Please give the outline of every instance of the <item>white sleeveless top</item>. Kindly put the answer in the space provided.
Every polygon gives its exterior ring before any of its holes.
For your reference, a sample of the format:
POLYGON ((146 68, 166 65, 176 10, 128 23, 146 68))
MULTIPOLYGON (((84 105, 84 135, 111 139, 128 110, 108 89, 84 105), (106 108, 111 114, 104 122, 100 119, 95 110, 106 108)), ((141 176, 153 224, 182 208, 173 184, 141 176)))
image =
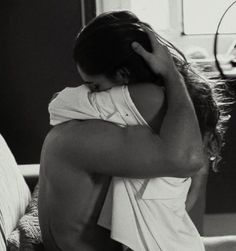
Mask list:
MULTIPOLYGON (((185 202, 191 182, 191 178, 180 178, 166 177, 147 179, 136 179, 113 177, 112 182, 109 188, 104 205, 97 224, 111 230, 111 238, 121 243, 135 251, 201 251, 205 250, 199 234, 191 220, 185 209, 185 202)), ((128 86, 118 86, 106 91, 91 93, 88 87, 83 85, 73 88, 66 88, 49 104, 50 124, 54 125, 74 119, 86 120, 89 119, 100 119, 111 122, 123 127, 130 125, 147 125, 147 123, 136 108, 129 94, 128 86)))

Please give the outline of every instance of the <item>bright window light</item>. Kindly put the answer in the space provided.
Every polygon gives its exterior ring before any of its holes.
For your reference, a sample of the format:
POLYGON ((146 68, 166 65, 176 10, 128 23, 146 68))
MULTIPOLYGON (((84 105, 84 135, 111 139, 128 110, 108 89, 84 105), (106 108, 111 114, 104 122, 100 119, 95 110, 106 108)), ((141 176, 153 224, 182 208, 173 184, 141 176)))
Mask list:
POLYGON ((133 12, 138 16, 140 20, 148 23, 152 26, 154 30, 165 30, 169 28, 169 1, 165 0, 147 0, 149 1, 143 0, 131 0, 130 9, 133 12))
MULTIPOLYGON (((221 17, 230 4, 236 0, 183 0, 183 14, 184 34, 210 34, 215 33, 219 21, 221 17)), ((220 28, 219 33, 236 33, 236 27, 235 23, 236 17, 236 4, 234 4, 229 10, 226 14, 221 24, 220 28)))

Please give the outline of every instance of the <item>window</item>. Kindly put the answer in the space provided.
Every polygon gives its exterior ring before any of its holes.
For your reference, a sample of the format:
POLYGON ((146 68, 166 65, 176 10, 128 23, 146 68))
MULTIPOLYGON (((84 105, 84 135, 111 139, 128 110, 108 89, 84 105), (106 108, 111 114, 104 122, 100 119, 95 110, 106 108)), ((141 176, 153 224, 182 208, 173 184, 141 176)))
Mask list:
POLYGON ((139 19, 150 24, 155 30, 165 30, 169 28, 169 1, 167 0, 147 0, 149 1, 141 0, 96 0, 97 6, 97 14, 99 14, 103 12, 115 10, 129 10, 133 12, 137 15, 139 19))
POLYGON ((150 24, 154 29, 155 30, 165 30, 169 28, 169 1, 165 0, 151 0, 147 1, 141 0, 131 0, 131 3, 130 8, 140 19, 141 20, 150 24))
MULTIPOLYGON (((219 21, 221 17, 225 11, 235 0, 197 0, 199 1, 193 0, 183 0, 183 30, 184 34, 211 34, 215 33, 219 21)), ((229 10, 226 14, 221 24, 220 28, 219 33, 236 33, 235 17, 236 15, 236 4, 234 4, 229 10)))

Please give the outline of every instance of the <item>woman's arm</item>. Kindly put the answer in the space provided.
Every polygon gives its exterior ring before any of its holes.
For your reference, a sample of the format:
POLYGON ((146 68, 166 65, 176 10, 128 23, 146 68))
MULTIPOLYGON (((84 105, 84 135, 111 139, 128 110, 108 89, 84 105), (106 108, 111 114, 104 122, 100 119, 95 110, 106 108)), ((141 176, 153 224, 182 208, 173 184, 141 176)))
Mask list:
MULTIPOLYGON (((193 207, 200 197, 205 195, 206 185, 207 185, 207 181, 209 170, 209 158, 208 154, 205 154, 204 158, 205 158, 203 167, 193 176, 192 177, 192 183, 189 191, 188 194, 186 202, 186 209, 189 213, 193 207)), ((205 134, 203 138, 204 152, 207 153, 207 142, 209 142, 209 140, 210 134, 205 134)), ((203 207, 205 206, 204 204, 203 207)))
POLYGON ((156 39, 154 34, 146 28, 152 43, 153 49, 152 53, 147 52, 141 45, 134 43, 133 46, 136 52, 144 58, 152 70, 157 74, 162 75, 165 83, 167 102, 167 109, 160 131, 160 139, 165 152, 168 158, 178 161, 181 159, 187 161, 191 166, 194 162, 203 164, 203 145, 197 117, 190 97, 182 77, 179 73, 167 48, 161 45, 156 39))

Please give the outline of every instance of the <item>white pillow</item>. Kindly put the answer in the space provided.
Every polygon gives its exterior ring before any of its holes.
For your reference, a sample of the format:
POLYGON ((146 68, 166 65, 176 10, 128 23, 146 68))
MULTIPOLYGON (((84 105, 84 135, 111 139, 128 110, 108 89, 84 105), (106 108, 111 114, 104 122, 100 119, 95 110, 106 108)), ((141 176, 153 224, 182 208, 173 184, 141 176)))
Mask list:
POLYGON ((0 246, 0 250, 3 251, 5 250, 4 245, 4 240, 7 239, 16 226, 19 219, 23 215, 31 197, 30 191, 18 167, 14 157, 4 139, 0 134, 0 231, 0 246))

